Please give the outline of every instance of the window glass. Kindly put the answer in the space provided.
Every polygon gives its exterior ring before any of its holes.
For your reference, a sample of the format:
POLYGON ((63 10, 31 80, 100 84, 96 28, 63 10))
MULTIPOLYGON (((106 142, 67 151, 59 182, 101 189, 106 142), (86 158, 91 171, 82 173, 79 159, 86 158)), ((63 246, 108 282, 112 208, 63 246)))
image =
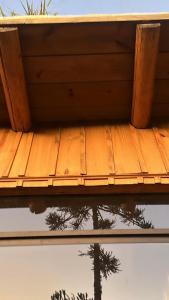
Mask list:
POLYGON ((169 228, 169 206, 168 197, 164 199, 163 196, 159 196, 153 204, 153 196, 148 202, 144 196, 141 201, 136 197, 129 199, 124 196, 117 202, 117 198, 110 197, 106 199, 103 197, 98 199, 97 197, 79 199, 77 198, 71 198, 65 201, 58 201, 57 198, 23 198, 15 199, 5 198, 1 201, 0 214, 0 231, 7 231, 48 230, 69 230, 106 229, 136 229, 159 228, 169 228))
POLYGON ((169 244, 110 244, 102 245, 98 244, 90 245, 84 245, 37 246, 23 247, 0 247, 0 254, 1 277, 0 284, 0 298, 4 300, 34 300, 38 299, 43 300, 71 300, 92 300, 110 300, 114 299, 123 300, 147 300, 151 299, 156 300, 165 300, 169 299, 169 244), (65 298, 62 289, 66 294, 65 298), (79 299, 77 296, 79 292, 79 299))

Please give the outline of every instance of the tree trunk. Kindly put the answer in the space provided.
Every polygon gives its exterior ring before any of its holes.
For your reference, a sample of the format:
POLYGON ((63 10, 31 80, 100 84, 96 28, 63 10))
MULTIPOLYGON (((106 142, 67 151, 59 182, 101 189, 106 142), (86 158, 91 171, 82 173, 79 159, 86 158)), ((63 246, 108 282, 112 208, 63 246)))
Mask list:
MULTIPOLYGON (((98 244, 94 244, 94 260, 93 264, 94 268, 94 300, 101 300, 102 298, 102 290, 101 281, 100 264, 100 260, 99 262, 100 254, 100 245, 98 244)), ((92 209, 93 213, 93 229, 98 229, 98 215, 97 208, 94 208, 92 209)))

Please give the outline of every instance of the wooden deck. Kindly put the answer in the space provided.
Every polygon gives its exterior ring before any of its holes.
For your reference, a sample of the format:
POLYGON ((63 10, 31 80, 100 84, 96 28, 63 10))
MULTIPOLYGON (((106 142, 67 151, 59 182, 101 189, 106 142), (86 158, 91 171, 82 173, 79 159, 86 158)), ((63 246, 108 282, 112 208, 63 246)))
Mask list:
POLYGON ((45 129, 42 128, 34 132, 25 133, 15 132, 9 129, 0 129, 0 183, 1 193, 13 194, 29 194, 29 187, 32 194, 38 187, 38 194, 40 190, 44 193, 90 193, 134 192, 150 191, 153 192, 169 192, 169 124, 162 125, 148 129, 136 129, 130 125, 126 124, 117 125, 105 124, 107 125, 53 128, 45 129))

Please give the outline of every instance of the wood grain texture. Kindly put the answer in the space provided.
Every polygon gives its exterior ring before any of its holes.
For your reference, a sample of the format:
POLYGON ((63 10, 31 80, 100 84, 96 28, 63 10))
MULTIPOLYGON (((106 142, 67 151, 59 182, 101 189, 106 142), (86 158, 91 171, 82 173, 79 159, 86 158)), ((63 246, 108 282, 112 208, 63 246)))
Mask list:
POLYGON ((72 175, 80 175, 82 171, 82 167, 81 162, 82 164, 81 157, 81 139, 80 141, 81 135, 81 128, 77 127, 70 127, 68 128, 62 128, 61 130, 61 134, 59 150, 56 172, 57 177, 58 176, 63 175, 67 176, 72 175))
POLYGON ((127 52, 133 52, 134 50, 135 24, 129 23, 115 23, 113 24, 109 22, 103 24, 98 22, 93 24, 84 23, 78 24, 67 24, 35 25, 20 26, 20 33, 22 50, 23 56, 40 56, 82 54, 98 54, 118 52, 120 53, 127 52))
POLYGON ((97 174, 106 175, 111 174, 115 172, 114 169, 113 151, 111 138, 111 134, 109 131, 109 127, 105 126, 87 126, 86 129, 86 156, 87 174, 90 175, 99 175, 97 174))
POLYGON ((3 88, 1 80, 0 81, 0 109, 1 107, 0 112, 0 123, 3 127, 4 124, 4 126, 10 124, 8 113, 6 106, 5 99, 4 95, 3 88))
POLYGON ((0 191, 3 192, 3 189, 18 189, 22 193, 22 189, 26 189, 26 193, 32 187, 36 193, 36 189, 52 189, 57 193, 87 193, 101 191, 106 193, 111 192, 135 192, 143 191, 145 185, 145 192, 149 190, 158 192, 163 190, 160 185, 168 185, 169 192, 169 124, 165 123, 150 129, 136 129, 128 124, 114 125, 106 123, 101 125, 83 125, 71 127, 66 127, 42 128, 33 132, 27 133, 15 132, 6 128, 0 129, 0 191), (151 185, 156 185, 156 189, 149 189, 151 185), (126 189, 126 186, 131 186, 131 188, 126 189))
POLYGON ((32 145, 33 137, 33 133, 31 132, 29 133, 23 133, 22 136, 18 150, 16 154, 15 159, 11 168, 9 177, 16 177, 20 176, 21 177, 25 176, 27 166, 31 149, 32 145))
POLYGON ((41 129, 34 133, 33 141, 32 141, 30 153, 26 171, 26 176, 35 177, 40 176, 50 176, 55 174, 55 172, 57 160, 59 148, 60 138, 60 130, 58 129, 41 129))
MULTIPOLYGON (((116 53, 134 52, 135 40, 135 34, 137 22, 127 21, 129 22, 103 22, 105 23, 99 22, 93 23, 87 23, 52 24, 30 25, 20 25, 19 29, 23 56, 45 56, 54 55, 87 54, 116 53)), ((161 28, 159 50, 161 52, 169 52, 169 42, 166 38, 169 33, 169 21, 161 21, 161 28)))
POLYGON ((53 56, 31 57, 25 57, 24 62, 28 83, 36 83, 65 82, 83 82, 98 81, 121 80, 131 80, 133 76, 133 68, 134 58, 132 54, 125 54, 120 54, 86 55, 64 56, 53 56))
POLYGON ((165 174, 166 172, 165 166, 164 165, 161 154, 159 150, 155 136, 153 131, 151 130, 153 129, 141 129, 136 131, 138 136, 139 142, 144 159, 146 167, 149 174, 165 174))
POLYGON ((131 121, 133 125, 137 128, 145 128, 149 125, 151 117, 153 101, 154 89, 154 84, 158 52, 160 31, 160 24, 143 24, 141 25, 137 25, 136 38, 135 55, 134 78, 133 89, 132 112, 131 121))
POLYGON ((167 12, 161 12, 159 13, 140 13, 113 14, 95 14, 71 16, 58 16, 60 15, 54 16, 36 16, 38 15, 32 16, 23 16, 1 17, 0 20, 0 24, 4 25, 21 24, 38 24, 67 23, 79 23, 90 22, 88 23, 97 22, 115 22, 119 21, 123 22, 130 21, 152 21, 169 20, 169 13, 167 12))
POLYGON ((74 121, 110 120, 116 120, 120 119, 129 120, 130 116, 132 88, 132 82, 128 81, 112 81, 108 82, 69 83, 55 84, 57 83, 49 84, 34 84, 28 85, 28 89, 30 97, 30 105, 32 113, 32 120, 37 123, 47 121, 45 122, 62 121, 69 121, 76 122, 74 121))
POLYGON ((142 170, 141 170, 139 161, 136 149, 134 143, 133 136, 132 136, 130 127, 126 125, 117 125, 113 126, 112 127, 112 137, 114 154, 115 172, 117 174, 137 174, 141 173, 142 170))
POLYGON ((17 28, 0 28, 0 47, 1 53, 0 70, 0 74, 4 90, 5 97, 6 103, 8 110, 9 116, 13 130, 20 131, 26 131, 30 129, 31 125, 30 114, 25 80, 24 76, 24 72, 21 55, 21 51, 18 30, 17 28))
POLYGON ((31 125, 30 113, 29 108, 25 80, 24 76, 24 72, 21 55, 21 51, 18 30, 17 28, 0 28, 0 44, 1 54, 0 73, 3 86, 4 90, 6 104, 7 106, 12 128, 17 131, 22 131, 20 130, 26 131, 30 129, 31 125))
POLYGON ((15 157, 20 141, 22 135, 20 131, 16 133, 11 130, 7 129, 0 129, 0 176, 3 177, 8 177, 9 175, 10 170, 12 166, 13 160, 14 162, 15 157))

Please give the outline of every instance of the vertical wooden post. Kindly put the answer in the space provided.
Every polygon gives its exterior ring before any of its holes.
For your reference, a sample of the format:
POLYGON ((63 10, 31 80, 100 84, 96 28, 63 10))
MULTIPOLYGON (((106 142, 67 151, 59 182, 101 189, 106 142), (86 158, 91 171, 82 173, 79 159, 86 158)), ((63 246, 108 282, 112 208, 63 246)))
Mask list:
POLYGON ((137 128, 146 128, 149 124, 151 117, 152 108, 153 100, 154 84, 156 67, 157 58, 158 54, 158 50, 160 31, 160 24, 158 23, 156 24, 141 24, 137 25, 136 34, 135 58, 134 75, 133 97, 132 104, 132 110, 131 123, 137 128))
POLYGON ((5 97, 7 107, 12 129, 18 131, 27 131, 31 128, 31 123, 30 112, 28 102, 25 79, 24 75, 24 71, 21 54, 21 50, 19 38, 18 29, 16 28, 0 28, 0 74, 3 86, 5 97))

